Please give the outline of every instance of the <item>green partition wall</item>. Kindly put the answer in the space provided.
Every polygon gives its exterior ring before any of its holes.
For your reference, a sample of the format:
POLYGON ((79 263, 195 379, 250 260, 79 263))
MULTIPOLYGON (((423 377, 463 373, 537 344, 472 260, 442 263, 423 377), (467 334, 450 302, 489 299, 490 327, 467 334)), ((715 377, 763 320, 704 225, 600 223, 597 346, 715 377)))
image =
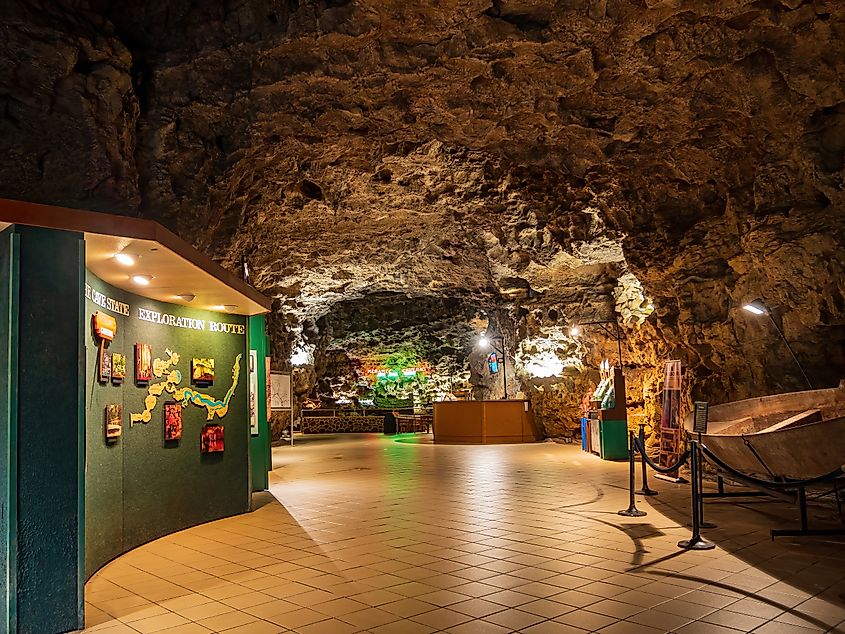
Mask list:
POLYGON ((251 435, 251 475, 252 491, 266 490, 269 486, 268 479, 268 472, 272 469, 270 442, 267 399, 267 361, 269 353, 269 347, 265 331, 265 319, 263 315, 259 315, 248 318, 249 348, 255 351, 258 362, 257 369, 257 406, 256 410, 258 427, 258 435, 251 435))
POLYGON ((88 273, 86 295, 86 361, 88 372, 86 391, 86 572, 88 576, 115 556, 145 542, 192 525, 247 511, 250 503, 250 437, 248 407, 249 362, 247 318, 154 301, 116 289, 88 273), (99 310, 117 319, 117 334, 104 350, 126 355, 127 370, 124 382, 100 381, 97 375, 98 341, 90 325, 93 314, 99 310), (148 385, 135 382, 134 349, 136 343, 151 344, 154 364, 160 364, 160 376, 154 376, 148 385), (164 441, 164 403, 182 395, 183 435, 179 441, 164 441), (200 432, 206 424, 223 425, 225 450, 219 453, 201 453, 200 432), (113 442, 105 439, 105 409, 108 404, 122 405, 123 434, 113 442), (193 384, 191 371, 193 357, 214 359, 215 377, 211 386, 193 384), (144 400, 160 387, 161 394, 149 410, 144 400), (148 421, 132 422, 132 414, 141 415, 148 410, 148 421), (124 307, 113 311, 114 302, 120 302, 124 307))
POLYGON ((16 430, 17 426, 16 405, 16 391, 17 311, 11 308, 17 305, 17 248, 20 240, 12 227, 0 233, 0 334, 0 434, 0 631, 16 631, 16 625, 16 504, 16 430))
POLYGON ((81 453, 83 442, 81 384, 84 368, 80 367, 83 248, 81 234, 12 225, 2 235, 2 286, 3 352, 0 358, 3 406, 1 435, 4 458, 2 482, 4 542, 0 562, 5 570, 3 612, 5 631, 29 634, 44 634, 74 630, 82 625, 83 590, 80 571, 83 511, 80 501, 83 488, 81 453))

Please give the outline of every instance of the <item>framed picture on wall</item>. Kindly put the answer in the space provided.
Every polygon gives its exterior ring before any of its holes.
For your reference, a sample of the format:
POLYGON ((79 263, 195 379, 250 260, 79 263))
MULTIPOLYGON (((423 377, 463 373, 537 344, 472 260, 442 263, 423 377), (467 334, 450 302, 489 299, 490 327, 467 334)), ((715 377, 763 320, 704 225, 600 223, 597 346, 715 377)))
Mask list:
POLYGON ((192 382, 196 385, 205 387, 213 384, 214 380, 214 358, 192 358, 192 382))
POLYGON ((168 401, 164 403, 164 437, 165 441, 176 441, 181 439, 182 435, 182 405, 175 401, 168 401))
POLYGON ((109 381, 112 374, 112 353, 102 347, 100 350, 99 381, 104 383, 109 381))
POLYGON ((121 404, 107 404, 105 407, 105 435, 107 442, 113 442, 122 435, 122 408, 121 404))
POLYGON ((250 363, 249 370, 249 405, 250 427, 251 436, 259 435, 258 411, 258 359, 256 350, 249 350, 250 363))
POLYGON ((135 374, 137 383, 147 383, 152 380, 152 352, 150 344, 140 343, 135 343, 135 362, 136 372, 135 374))
POLYGON ((201 449, 202 453, 224 452, 224 427, 221 425, 207 425, 202 429, 201 436, 201 449))
POLYGON ((112 353, 112 362, 111 377, 112 383, 117 384, 123 383, 126 375, 126 355, 119 353, 112 353))

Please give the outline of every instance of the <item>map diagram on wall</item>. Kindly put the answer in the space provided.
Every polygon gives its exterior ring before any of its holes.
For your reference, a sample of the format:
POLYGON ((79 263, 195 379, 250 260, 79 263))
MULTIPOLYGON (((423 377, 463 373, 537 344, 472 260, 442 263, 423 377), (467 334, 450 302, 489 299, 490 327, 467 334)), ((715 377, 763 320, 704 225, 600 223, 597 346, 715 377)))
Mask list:
POLYGON ((130 415, 130 423, 149 423, 152 419, 152 412, 156 407, 159 397, 166 392, 171 395, 185 407, 190 403, 196 406, 205 408, 207 412, 207 421, 213 420, 215 416, 222 418, 228 413, 229 404, 238 384, 242 354, 238 354, 234 362, 232 370, 232 383, 223 398, 219 399, 189 387, 177 387, 182 380, 182 375, 181 371, 172 367, 179 363, 180 357, 178 353, 165 349, 168 358, 164 360, 157 358, 153 361, 153 374, 155 378, 164 380, 149 384, 148 393, 144 400, 145 410, 139 413, 130 415))

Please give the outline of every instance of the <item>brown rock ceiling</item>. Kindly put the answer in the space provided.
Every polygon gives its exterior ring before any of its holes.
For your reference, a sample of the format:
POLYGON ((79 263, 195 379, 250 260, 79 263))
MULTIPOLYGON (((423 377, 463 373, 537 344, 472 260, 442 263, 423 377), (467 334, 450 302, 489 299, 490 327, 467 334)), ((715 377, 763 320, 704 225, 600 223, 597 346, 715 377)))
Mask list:
MULTIPOLYGON (((233 269, 246 256, 258 288, 279 299, 271 321, 278 360, 285 363, 296 338, 305 336, 321 354, 331 344, 324 316, 342 321, 362 300, 377 308, 358 326, 362 332, 378 332, 378 306, 401 305, 411 314, 441 297, 462 306, 451 313, 469 325, 471 311, 487 309, 518 357, 517 342, 557 338, 557 355, 579 354, 588 368, 616 346, 593 328, 585 345, 559 338, 569 321, 612 317, 617 280, 626 273, 639 279, 656 309, 643 326, 624 326, 636 401, 652 410, 662 358, 681 358, 691 371, 691 396, 717 401, 801 387, 801 378, 771 326, 738 313, 740 304, 760 295, 776 308, 784 330, 815 383, 829 386, 845 374, 845 173, 845 6, 834 0, 626 0, 361 1, 232 0, 228 2, 69 0, 54 2, 12 0, 0 23, 0 196, 139 215, 159 220, 233 269)), ((523 382, 523 388, 544 384, 547 428, 554 434, 591 376, 572 366, 562 380, 523 382)))

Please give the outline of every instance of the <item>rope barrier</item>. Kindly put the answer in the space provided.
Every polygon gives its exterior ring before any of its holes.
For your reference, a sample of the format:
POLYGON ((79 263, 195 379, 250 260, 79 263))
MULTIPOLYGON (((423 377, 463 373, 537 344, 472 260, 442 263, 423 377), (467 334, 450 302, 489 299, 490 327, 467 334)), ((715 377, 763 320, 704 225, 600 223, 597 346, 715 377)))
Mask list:
POLYGON ((778 490, 786 490, 807 487, 831 481, 845 474, 845 464, 827 474, 813 478, 805 480, 771 481, 758 478, 743 473, 730 466, 719 458, 704 444, 700 442, 700 447, 702 451, 707 457, 719 467, 733 476, 754 486, 778 490))
POLYGON ((690 454, 689 450, 685 450, 677 462, 673 465, 666 467, 662 467, 653 462, 646 453, 644 448, 641 444, 639 439, 635 439, 636 447, 643 459, 656 471, 661 473, 665 473, 673 471, 685 464, 688 459, 690 454))

